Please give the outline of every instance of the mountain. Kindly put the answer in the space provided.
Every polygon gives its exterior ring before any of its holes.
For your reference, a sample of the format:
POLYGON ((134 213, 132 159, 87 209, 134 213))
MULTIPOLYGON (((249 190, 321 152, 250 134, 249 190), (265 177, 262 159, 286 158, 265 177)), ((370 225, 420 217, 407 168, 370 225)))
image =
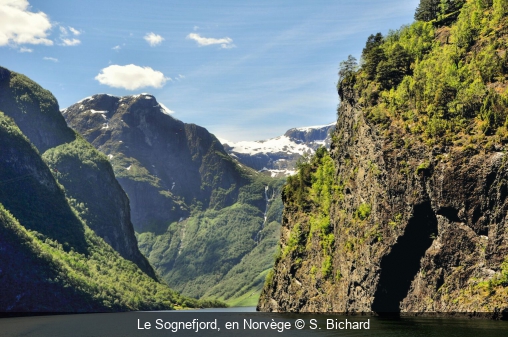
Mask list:
MULTIPOLYGON (((111 222, 103 240, 91 227, 101 230, 89 215, 87 208, 97 207, 88 203, 86 198, 80 199, 80 193, 74 199, 64 185, 83 174, 89 179, 99 177, 104 185, 95 188, 109 188, 109 194, 95 194, 117 200, 125 199, 125 194, 115 195, 117 191, 105 175, 110 173, 102 162, 102 155, 67 127, 59 112, 57 102, 50 93, 22 75, 0 68, 0 114, 0 212, 0 281, 3 285, 0 300, 0 312, 85 312, 139 310, 163 310, 217 304, 201 302, 181 296, 156 279, 152 269, 136 248, 118 246, 123 243, 129 245, 133 228, 124 233, 117 222, 111 222), (50 167, 41 152, 58 154, 61 146, 77 167, 77 171, 65 171, 66 165, 56 172, 55 166, 50 167), (34 145, 16 123, 18 119, 23 127, 34 139, 34 145), (105 171, 90 176, 91 167, 105 171), (77 203, 82 208, 80 213, 74 207, 77 203), (131 261, 123 257, 122 253, 135 260, 131 261), (113 233, 120 233, 124 237, 115 237, 113 233), (116 251, 107 241, 116 245, 116 251), (141 259, 136 259, 136 251, 141 259), (142 271, 143 266, 148 273, 142 271)), ((57 165, 66 160, 55 160, 57 165)))
POLYGON ((262 286, 264 277, 272 265, 280 223, 281 209, 279 194, 282 181, 271 179, 239 165, 229 156, 220 142, 203 127, 185 123, 172 117, 166 108, 151 95, 147 94, 119 97, 100 94, 85 99, 61 111, 67 123, 108 158, 119 182, 129 197, 133 224, 138 235, 139 247, 162 277, 174 288, 189 296, 219 298, 230 301, 242 298, 246 293, 255 294, 249 301, 256 301, 262 286), (218 286, 231 278, 235 280, 226 288, 218 286), (247 263, 250 268, 234 269, 242 263, 247 263), (245 275, 256 271, 255 277, 245 275), (227 294, 218 290, 229 288, 227 294), (260 246, 265 254, 261 259, 260 246))
POLYGON ((330 151, 322 150, 300 166, 298 174, 289 178, 283 190, 284 213, 280 239, 281 247, 273 272, 268 275, 258 308, 264 311, 291 311, 461 314, 505 319, 508 308, 508 184, 506 145, 508 112, 507 89, 508 9, 499 2, 466 1, 460 12, 451 17, 440 17, 430 22, 418 21, 384 37, 380 34, 369 37, 359 66, 352 57, 341 64, 338 88, 341 102, 330 151))
POLYGON ((220 139, 226 151, 240 163, 261 172, 268 172, 273 177, 281 177, 293 174, 295 173, 297 161, 304 155, 312 155, 318 147, 322 146, 329 147, 331 140, 330 135, 335 126, 335 123, 327 125, 313 126, 309 127, 293 128, 289 130, 282 136, 266 140, 256 141, 241 141, 236 143, 220 139))
POLYGON ((68 127, 59 110, 57 101, 49 91, 45 90, 25 76, 10 71, 4 68, 0 68, 0 110, 13 119, 22 132, 36 147, 52 170, 59 182, 65 187, 66 195, 88 225, 125 258, 131 260, 150 276, 155 278, 155 273, 144 256, 139 251, 130 218, 129 199, 115 178, 113 171, 106 157, 96 150, 81 137, 68 127))

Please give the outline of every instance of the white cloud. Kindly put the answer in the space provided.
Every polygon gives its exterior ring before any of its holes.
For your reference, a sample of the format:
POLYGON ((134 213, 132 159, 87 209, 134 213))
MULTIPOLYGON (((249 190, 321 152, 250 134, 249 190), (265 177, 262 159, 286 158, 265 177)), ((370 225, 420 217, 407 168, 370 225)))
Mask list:
POLYGON ((29 53, 33 52, 33 49, 24 47, 21 47, 19 50, 19 52, 24 53, 29 53))
POLYGON ((142 67, 132 64, 123 66, 115 65, 109 66, 101 70, 101 72, 94 78, 102 84, 117 88, 123 88, 129 90, 136 90, 143 87, 150 87, 159 88, 165 85, 165 83, 171 78, 166 78, 162 72, 154 70, 149 67, 142 67))
POLYGON ((75 46, 80 44, 82 42, 78 39, 73 38, 71 39, 63 38, 62 41, 62 45, 65 46, 75 46))
POLYGON ((78 30, 74 28, 69 26, 69 30, 75 35, 77 36, 81 34, 82 33, 78 30))
POLYGON ((50 57, 43 57, 43 60, 55 62, 55 63, 60 61, 56 58, 50 57))
POLYGON ((52 25, 47 15, 42 12, 34 13, 29 11, 29 4, 27 0, 0 0, 0 46, 4 46, 10 44, 16 45, 21 44, 34 44, 53 45, 53 41, 46 38, 52 25))
POLYGON ((113 46, 112 50, 118 51, 122 48, 120 47, 122 46, 118 45, 114 47, 113 46))
POLYGON ((69 26, 70 27, 59 26, 60 34, 61 46, 76 46, 80 44, 81 42, 79 39, 75 38, 68 38, 69 33, 69 29, 70 30, 72 34, 76 36, 81 34, 81 32, 74 28, 69 26))
POLYGON ((166 40, 163 37, 152 32, 151 33, 147 33, 144 37, 144 38, 149 44, 149 45, 153 47, 161 44, 163 40, 166 40))
POLYGON ((204 46, 220 44, 222 49, 229 49, 234 47, 234 44, 232 44, 233 40, 231 38, 227 37, 219 39, 213 38, 209 38, 203 37, 196 33, 191 33, 185 38, 195 40, 198 44, 200 46, 204 46))
POLYGON ((221 48, 224 49, 231 49, 237 47, 233 44, 221 44, 221 48))

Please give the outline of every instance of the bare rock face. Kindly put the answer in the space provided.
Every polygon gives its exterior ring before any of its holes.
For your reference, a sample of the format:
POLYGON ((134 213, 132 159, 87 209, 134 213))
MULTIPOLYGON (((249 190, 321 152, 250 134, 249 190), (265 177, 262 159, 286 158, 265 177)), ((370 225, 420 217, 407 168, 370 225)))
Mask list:
POLYGON ((307 202, 303 208, 295 203, 295 192, 287 188, 283 194, 285 206, 281 235, 281 254, 276 262, 273 277, 267 280, 258 307, 262 311, 319 312, 404 312, 409 313, 450 312, 486 313, 497 318, 508 311, 508 297, 503 279, 508 269, 508 231, 507 214, 508 176, 505 153, 480 149, 446 146, 429 147, 417 139, 401 139, 396 125, 381 130, 366 118, 352 91, 340 92, 343 97, 331 152, 335 167, 334 182, 336 187, 330 210, 330 226, 334 239, 330 249, 326 249, 322 239, 312 229, 311 223, 317 216, 318 205, 307 202), (294 242, 295 226, 298 226, 298 247, 288 249, 294 242))
POLYGON ((118 180, 130 198, 133 224, 137 232, 154 231, 158 233, 165 231, 171 222, 183 220, 190 215, 190 206, 199 201, 203 208, 219 209, 236 202, 239 188, 248 182, 218 140, 204 128, 193 124, 187 124, 170 116, 165 107, 159 104, 154 96, 147 94, 119 97, 101 94, 84 99, 64 110, 63 114, 69 125, 99 150, 107 155, 112 165, 118 180))

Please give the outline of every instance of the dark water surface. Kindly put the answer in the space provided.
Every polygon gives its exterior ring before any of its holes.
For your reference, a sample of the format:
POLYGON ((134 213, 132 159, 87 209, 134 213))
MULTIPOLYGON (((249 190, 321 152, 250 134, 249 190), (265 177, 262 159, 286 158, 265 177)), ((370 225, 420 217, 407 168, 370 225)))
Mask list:
POLYGON ((415 317, 387 318, 371 316, 355 316, 335 315, 254 313, 255 307, 242 308, 210 309, 194 311, 107 313, 103 314, 81 314, 29 317, 0 318, 0 336, 49 336, 53 337, 68 336, 239 336, 243 337, 258 336, 391 336, 397 337, 422 336, 467 337, 508 336, 508 322, 476 319, 415 317))

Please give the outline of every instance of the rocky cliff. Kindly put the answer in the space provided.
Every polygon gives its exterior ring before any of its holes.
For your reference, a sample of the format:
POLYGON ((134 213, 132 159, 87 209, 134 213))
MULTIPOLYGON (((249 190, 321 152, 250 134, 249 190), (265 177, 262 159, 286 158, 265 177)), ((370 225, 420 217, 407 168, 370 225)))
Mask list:
POLYGON ((184 123, 170 116, 152 95, 142 94, 132 96, 118 97, 106 95, 95 95, 69 107, 63 111, 64 116, 69 124, 99 150, 107 155, 115 170, 116 175, 130 199, 134 226, 139 233, 148 229, 164 231, 169 223, 189 217, 191 204, 198 202, 205 208, 221 208, 234 202, 238 195, 238 189, 248 181, 224 151, 217 139, 205 129, 196 125, 184 123))
MULTIPOLYGON (((459 48, 439 42, 419 56, 414 56, 412 69, 406 67, 403 82, 384 82, 381 62, 373 76, 368 73, 369 52, 364 49, 365 65, 359 70, 343 68, 339 91, 342 102, 330 154, 322 153, 301 167, 298 175, 288 181, 283 193, 284 210, 281 234, 281 251, 275 264, 274 273, 268 277, 257 308, 264 311, 403 312, 407 313, 458 312, 501 318, 508 312, 508 222, 508 179, 505 128, 487 116, 492 113, 505 122, 507 109, 500 98, 504 93, 504 68, 495 68, 490 84, 481 71, 464 76, 466 69, 476 69, 478 57, 494 42, 493 37, 484 34, 488 27, 476 32, 471 41, 459 48), (467 106, 472 101, 464 101, 464 91, 476 80, 479 105, 467 106), (445 96, 422 94, 431 84, 436 91, 448 84, 449 93, 445 96), (323 179, 325 168, 330 170, 330 180, 323 179), (409 100, 396 102, 398 95, 406 95, 409 100), (460 101, 463 109, 454 110, 452 106, 460 101), (450 81, 455 76, 458 80, 454 88, 450 81), (498 88, 494 94, 488 87, 498 88)), ((505 41, 506 11, 500 17, 495 15, 497 8, 468 1, 453 27, 441 27, 435 35, 433 25, 419 22, 400 30, 393 40, 380 43, 378 52, 389 56, 394 49, 406 48, 416 26, 420 28, 420 38, 427 30, 430 43, 444 31, 460 46, 463 30, 471 25, 470 17, 484 15, 499 40, 505 41)))
POLYGON ((323 249, 323 240, 316 235, 311 235, 311 219, 316 206, 311 204, 306 211, 296 207, 291 196, 284 194, 285 209, 281 241, 283 250, 288 247, 292 232, 297 224, 301 226, 300 239, 304 249, 291 252, 276 263, 274 275, 262 296, 259 308, 263 310, 288 311, 382 312, 468 311, 506 311, 506 293, 502 289, 487 295, 480 282, 491 279, 500 272, 508 252, 508 242, 506 218, 508 214, 506 156, 503 152, 450 151, 445 147, 428 148, 422 144, 405 149, 392 140, 395 134, 385 137, 365 119, 361 108, 353 105, 343 104, 338 122, 336 143, 332 145, 332 154, 336 167, 335 178, 343 192, 335 197, 331 210, 330 224, 334 238, 332 253, 331 272, 325 276, 323 270, 327 254, 323 249))

